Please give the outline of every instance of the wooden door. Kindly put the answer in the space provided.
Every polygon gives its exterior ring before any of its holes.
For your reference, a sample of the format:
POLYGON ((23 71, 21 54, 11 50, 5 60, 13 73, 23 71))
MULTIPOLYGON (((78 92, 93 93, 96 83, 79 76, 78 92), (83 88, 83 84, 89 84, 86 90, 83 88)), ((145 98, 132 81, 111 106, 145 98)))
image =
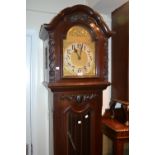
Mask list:
POLYGON ((112 98, 115 99, 128 101, 129 97, 129 73, 129 3, 125 3, 124 5, 112 12, 112 29, 115 33, 112 37, 112 98))

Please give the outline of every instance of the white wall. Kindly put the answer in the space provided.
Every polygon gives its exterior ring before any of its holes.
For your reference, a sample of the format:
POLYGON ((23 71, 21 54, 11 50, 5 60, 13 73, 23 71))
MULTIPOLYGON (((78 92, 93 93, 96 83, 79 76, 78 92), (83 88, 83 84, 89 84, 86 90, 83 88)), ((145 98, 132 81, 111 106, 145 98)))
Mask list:
MULTIPOLYGON (((110 86, 108 87, 107 88, 107 89, 103 91, 103 105, 102 112, 104 115, 105 109, 109 108, 109 103, 111 95, 111 86, 110 86)), ((109 58, 108 65, 108 79, 110 83, 111 81, 111 38, 109 38, 108 43, 108 60, 109 58)), ((103 19, 108 26, 110 30, 111 28, 111 15, 106 15, 102 14, 100 15, 104 18, 103 19)))
POLYGON ((57 13, 66 7, 67 7, 77 4, 85 4, 85 0, 27 0, 27 10, 39 11, 49 13, 57 13))
MULTIPOLYGON (((46 88, 42 85, 43 77, 43 46, 42 42, 39 38, 39 34, 40 26, 45 23, 49 23, 54 16, 60 11, 66 7, 71 6, 77 4, 85 4, 85 0, 55 0, 27 0, 27 10, 26 14, 27 30, 32 30, 36 36, 36 40, 34 44, 35 48, 36 56, 37 56, 35 62, 36 62, 35 67, 36 65, 37 75, 36 83, 37 87, 36 98, 36 103, 34 103, 34 111, 35 113, 33 119, 34 124, 33 126, 35 131, 33 136, 34 148, 34 155, 48 155, 49 153, 49 145, 48 147, 49 141, 49 120, 48 103, 48 99, 47 92, 46 88)), ((103 111, 104 113, 104 109, 108 107, 109 101, 110 91, 110 87, 103 93, 104 99, 104 104, 103 111)), ((110 26, 111 21, 110 17, 111 16, 103 15, 103 17, 108 26, 110 26)))

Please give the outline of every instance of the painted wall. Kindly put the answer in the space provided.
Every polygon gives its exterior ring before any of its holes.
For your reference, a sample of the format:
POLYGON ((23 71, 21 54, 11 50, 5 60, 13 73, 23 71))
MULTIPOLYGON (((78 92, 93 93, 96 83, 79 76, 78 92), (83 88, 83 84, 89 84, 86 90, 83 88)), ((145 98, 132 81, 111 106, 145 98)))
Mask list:
MULTIPOLYGON (((77 4, 86 4, 84 0, 73 0, 75 1, 69 0, 27 0, 26 17, 27 28, 27 32, 29 31, 33 31, 34 33, 33 34, 35 38, 36 38, 34 43, 33 41, 33 46, 35 46, 35 51, 31 52, 36 52, 36 58, 35 63, 37 74, 35 81, 37 86, 36 97, 36 99, 32 110, 34 110, 33 119, 32 121, 34 122, 33 127, 33 135, 34 155, 48 155, 49 153, 49 121, 48 100, 48 90, 44 87, 42 83, 43 79, 43 46, 42 42, 39 38, 39 34, 40 26, 45 23, 49 23, 54 16, 60 11, 66 7, 71 6, 77 4)), ((104 100, 103 113, 104 109, 108 107, 110 96, 110 87, 105 91, 103 92, 104 100)), ((110 28, 111 22, 111 17, 106 15, 102 15, 105 21, 110 28)), ((109 51, 111 51, 110 44, 109 45, 109 51)), ((109 68, 110 66, 110 58, 109 60, 109 68)))

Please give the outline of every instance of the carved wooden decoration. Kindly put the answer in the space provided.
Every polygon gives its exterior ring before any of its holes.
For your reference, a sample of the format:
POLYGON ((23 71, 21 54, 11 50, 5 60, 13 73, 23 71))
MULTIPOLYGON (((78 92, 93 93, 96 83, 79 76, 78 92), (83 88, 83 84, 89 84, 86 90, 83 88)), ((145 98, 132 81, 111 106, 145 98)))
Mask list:
POLYGON ((50 79, 48 80, 53 81, 55 80, 55 58, 56 60, 55 48, 54 33, 50 33, 49 38, 49 61, 50 59, 49 64, 49 77, 50 79))
POLYGON ((48 68, 45 68, 45 77, 44 84, 53 92, 53 96, 49 94, 49 98, 51 98, 50 104, 53 108, 51 118, 53 121, 53 130, 50 129, 54 136, 54 144, 49 144, 54 146, 54 155, 102 155, 102 135, 100 127, 102 104, 102 91, 107 88, 110 84, 108 81, 108 39, 112 34, 112 33, 99 14, 87 6, 83 5, 75 5, 75 6, 66 8, 59 13, 49 24, 45 24, 41 26, 40 37, 44 42, 44 48, 49 49, 49 53, 48 68), (84 32, 80 33, 77 30, 78 26, 89 34, 89 41, 84 40, 84 32), (68 39, 66 34, 74 27, 76 35, 72 38, 68 39), (67 64, 71 69, 66 72, 67 64), (74 68, 78 69, 75 72, 74 68), (90 69, 92 72, 88 73, 90 69), (91 69, 91 63, 93 64, 91 69))
POLYGON ((68 96, 63 95, 61 98, 62 100, 67 99, 70 101, 73 101, 77 103, 78 104, 85 102, 89 102, 88 101, 93 99, 98 95, 96 94, 76 94, 74 95, 66 95, 68 96))

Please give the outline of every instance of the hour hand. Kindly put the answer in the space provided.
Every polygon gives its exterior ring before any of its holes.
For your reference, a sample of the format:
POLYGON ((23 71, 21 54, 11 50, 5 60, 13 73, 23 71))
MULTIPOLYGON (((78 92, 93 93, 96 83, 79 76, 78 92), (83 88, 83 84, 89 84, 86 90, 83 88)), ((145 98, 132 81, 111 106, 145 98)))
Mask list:
MULTIPOLYGON (((74 51, 77 55, 79 61, 81 58, 81 54, 79 54, 77 49, 74 47, 74 51)), ((81 53, 81 52, 80 51, 80 53, 81 53)))

